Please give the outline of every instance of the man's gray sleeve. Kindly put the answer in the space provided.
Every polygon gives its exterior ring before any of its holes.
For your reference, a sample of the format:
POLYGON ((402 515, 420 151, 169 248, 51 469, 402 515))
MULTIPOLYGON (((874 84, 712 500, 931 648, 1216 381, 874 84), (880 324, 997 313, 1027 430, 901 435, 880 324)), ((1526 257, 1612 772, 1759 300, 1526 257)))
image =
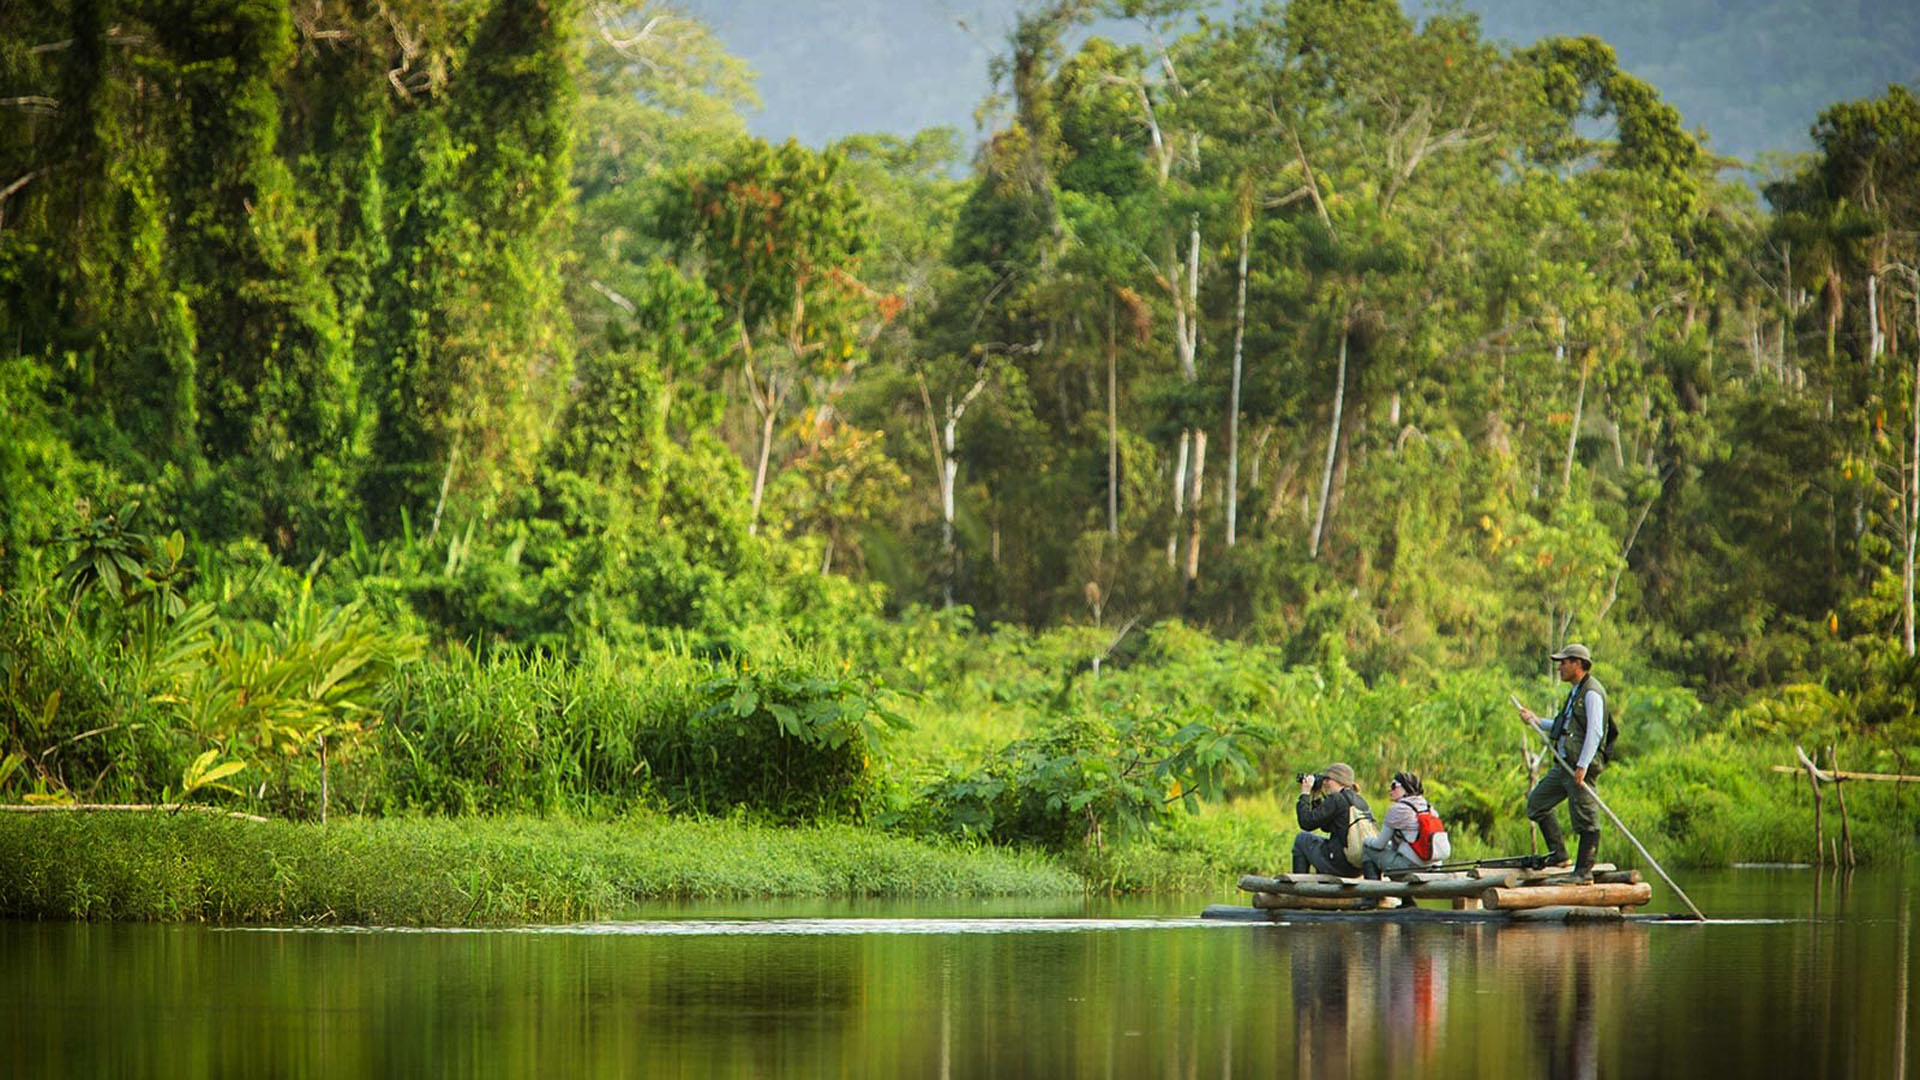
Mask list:
POLYGON ((1584 740, 1575 765, 1575 769, 1588 768, 1597 753, 1606 722, 1604 698, 1598 693, 1590 689, 1586 694, 1586 704, 1587 722, 1584 740))

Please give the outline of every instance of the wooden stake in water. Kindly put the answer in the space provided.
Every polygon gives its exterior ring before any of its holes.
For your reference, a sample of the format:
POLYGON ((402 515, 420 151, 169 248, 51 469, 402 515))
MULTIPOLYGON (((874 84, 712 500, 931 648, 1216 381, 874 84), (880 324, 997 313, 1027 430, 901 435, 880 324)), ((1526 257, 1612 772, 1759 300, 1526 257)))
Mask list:
MULTIPOLYGON (((1697 920, 1706 921, 1702 912, 1664 870, 1599 795, 1590 784, 1580 780, 1579 785, 1589 793, 1611 821, 1630 841, 1636 849, 1661 878, 1690 909, 1697 920)), ((1545 743, 1550 754, 1571 776, 1575 771, 1560 754, 1546 734, 1535 729, 1545 743)), ((1510 699, 1517 708, 1526 708, 1515 695, 1510 695, 1510 699)))

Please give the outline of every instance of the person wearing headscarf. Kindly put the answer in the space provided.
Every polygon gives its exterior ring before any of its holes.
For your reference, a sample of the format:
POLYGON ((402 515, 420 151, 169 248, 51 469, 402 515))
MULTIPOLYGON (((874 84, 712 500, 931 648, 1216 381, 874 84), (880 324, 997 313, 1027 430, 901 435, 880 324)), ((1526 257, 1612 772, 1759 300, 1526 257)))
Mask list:
POLYGON ((1395 772, 1389 784, 1388 794, 1392 801, 1385 812, 1381 832, 1364 842, 1363 877, 1378 879, 1388 872, 1422 869, 1434 864, 1438 859, 1422 859, 1413 848, 1419 833, 1419 815, 1432 810, 1424 794, 1423 783, 1416 772, 1395 772))

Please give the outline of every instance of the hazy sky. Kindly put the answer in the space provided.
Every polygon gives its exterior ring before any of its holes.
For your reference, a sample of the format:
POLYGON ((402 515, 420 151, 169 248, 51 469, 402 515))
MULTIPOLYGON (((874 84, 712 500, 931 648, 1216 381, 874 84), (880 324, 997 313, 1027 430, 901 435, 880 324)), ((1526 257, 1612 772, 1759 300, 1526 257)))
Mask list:
MULTIPOLYGON (((1522 45, 1552 34, 1596 34, 1614 44, 1626 68, 1658 86, 1691 128, 1705 128, 1714 150, 1749 158, 1761 151, 1807 150, 1807 131, 1822 107, 1839 100, 1880 95, 1889 83, 1920 81, 1920 0, 1463 0, 1461 7, 1480 15, 1488 38, 1522 45)), ((764 109, 749 121, 756 133, 775 140, 793 136, 815 145, 856 131, 905 133, 948 124, 972 137, 975 110, 989 90, 988 62, 1003 46, 1020 0, 681 0, 683 9, 712 26, 727 49, 757 70, 764 109)), ((1130 26, 1102 31, 1138 40, 1138 31, 1130 26)))

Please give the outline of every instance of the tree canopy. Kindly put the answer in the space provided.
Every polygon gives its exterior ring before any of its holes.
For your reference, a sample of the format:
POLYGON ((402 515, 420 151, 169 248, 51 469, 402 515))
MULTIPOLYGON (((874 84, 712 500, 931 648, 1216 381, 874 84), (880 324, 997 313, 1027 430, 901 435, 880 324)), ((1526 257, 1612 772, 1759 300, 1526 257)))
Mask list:
POLYGON ((821 641, 918 604, 958 608, 978 624, 1117 627, 1175 617, 1303 659, 1338 652, 1366 676, 1493 663, 1577 637, 1730 697, 1818 681, 1888 716, 1911 700, 1920 410, 1920 105, 1905 85, 1810 117, 1815 148, 1753 197, 1651 83, 1595 36, 1499 45, 1463 14, 1411 15, 1393 0, 1293 0, 1240 7, 1053 0, 1025 12, 993 65, 1005 116, 966 171, 952 132, 775 146, 745 135, 748 76, 694 19, 655 3, 60 0, 13 12, 0 78, 0 588, 53 581, 65 540, 103 508, 138 501, 148 534, 183 533, 192 572, 212 579, 250 558, 290 568, 352 563, 346 591, 443 640, 574 654, 612 640, 723 648, 765 628, 821 641), (1094 17, 1137 24, 1127 43, 1083 32, 1094 17))

